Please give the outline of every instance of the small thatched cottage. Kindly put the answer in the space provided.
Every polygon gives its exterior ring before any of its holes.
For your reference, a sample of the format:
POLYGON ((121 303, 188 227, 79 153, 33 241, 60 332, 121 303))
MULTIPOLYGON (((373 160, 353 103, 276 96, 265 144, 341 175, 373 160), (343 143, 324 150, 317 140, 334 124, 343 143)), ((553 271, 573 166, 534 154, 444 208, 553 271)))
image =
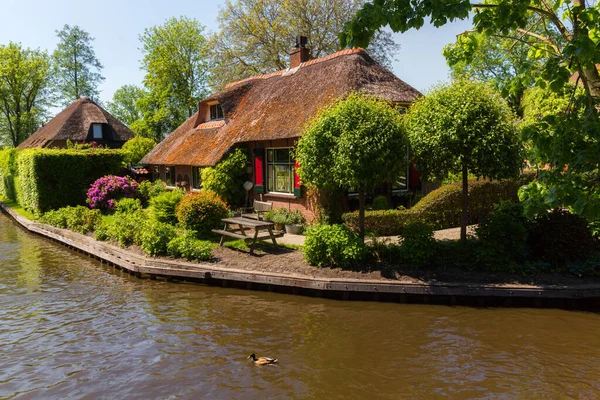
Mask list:
POLYGON ((57 115, 18 146, 18 148, 66 148, 68 140, 75 143, 87 143, 94 142, 107 148, 120 148, 128 140, 135 136, 133 131, 89 98, 84 97, 75 101, 57 115))
MULTIPOLYGON (((232 148, 241 147, 248 149, 253 163, 248 166, 248 180, 254 183, 254 198, 273 202, 274 206, 301 210, 310 217, 305 190, 300 185, 295 172, 295 163, 290 151, 301 135, 303 127, 323 106, 354 91, 360 91, 406 107, 422 94, 398 78, 388 70, 377 63, 362 49, 347 49, 322 58, 308 60, 308 50, 300 44, 291 52, 290 65, 288 69, 246 79, 228 84, 225 89, 201 101, 198 112, 186 121, 151 151, 141 162, 149 165, 155 179, 162 179, 169 186, 175 186, 180 182, 191 183, 192 189, 200 188, 200 168, 216 165, 232 148)), ((398 158, 407 156, 399 153, 398 158)))

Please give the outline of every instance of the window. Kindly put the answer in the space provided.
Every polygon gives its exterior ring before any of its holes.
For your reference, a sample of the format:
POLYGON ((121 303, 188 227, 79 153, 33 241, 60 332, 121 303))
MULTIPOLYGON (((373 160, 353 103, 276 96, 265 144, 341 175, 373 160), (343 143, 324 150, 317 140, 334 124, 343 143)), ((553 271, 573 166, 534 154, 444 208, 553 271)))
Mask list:
POLYGON ((173 166, 167 166, 165 167, 166 179, 166 184, 169 186, 175 187, 176 185, 176 178, 175 167, 173 166))
POLYGON ((161 180, 160 179, 160 167, 158 165, 154 165, 156 166, 153 166, 153 181, 161 180))
POLYGON ((93 136, 93 138, 94 140, 99 139, 103 139, 102 129, 102 125, 100 124, 92 124, 93 136))
POLYGON ((201 187, 201 168, 199 167, 192 167, 192 188, 195 189, 200 189, 201 187))
POLYGON ((271 192, 288 193, 293 193, 294 185, 294 160, 292 159, 291 148, 273 148, 267 150, 267 191, 271 192))
POLYGON ((210 105, 210 120, 214 120, 223 119, 223 113, 222 108, 220 104, 212 104, 214 105, 210 105))

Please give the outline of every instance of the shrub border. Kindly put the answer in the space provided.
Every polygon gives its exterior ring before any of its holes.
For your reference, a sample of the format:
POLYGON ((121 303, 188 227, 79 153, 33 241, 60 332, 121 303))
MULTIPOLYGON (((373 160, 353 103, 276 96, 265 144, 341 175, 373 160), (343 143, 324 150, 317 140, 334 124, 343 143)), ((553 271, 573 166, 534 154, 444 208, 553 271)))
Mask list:
POLYGON ((40 235, 113 266, 118 267, 140 278, 145 277, 152 279, 160 277, 170 280, 188 280, 215 286, 229 287, 346 300, 379 301, 409 303, 476 306, 481 307, 524 307, 575 309, 600 309, 600 284, 586 284, 566 286, 503 285, 454 283, 440 284, 421 284, 367 280, 359 280, 292 277, 283 274, 241 270, 218 267, 213 264, 162 260, 149 258, 72 231, 57 228, 29 220, 0 201, 0 209, 28 231, 40 235))

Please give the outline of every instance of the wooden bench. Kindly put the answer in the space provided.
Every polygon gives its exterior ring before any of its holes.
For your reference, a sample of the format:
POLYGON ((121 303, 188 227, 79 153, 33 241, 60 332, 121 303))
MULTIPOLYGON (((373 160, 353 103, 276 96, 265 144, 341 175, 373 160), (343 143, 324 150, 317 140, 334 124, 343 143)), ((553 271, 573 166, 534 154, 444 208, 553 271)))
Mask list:
POLYGON ((250 214, 243 214, 243 217, 248 218, 260 220, 262 219, 262 214, 272 210, 273 208, 273 203, 271 202, 266 202, 255 200, 253 204, 254 212, 250 214))
POLYGON ((257 240, 271 239, 274 245, 277 245, 276 238, 283 236, 283 233, 275 234, 273 231, 274 223, 271 222, 241 217, 237 217, 233 218, 226 218, 222 220, 225 226, 223 230, 215 229, 211 232, 221 235, 220 246, 222 246, 224 241, 225 236, 246 240, 252 240, 250 247, 250 254, 253 254, 254 249, 257 240), (246 234, 246 230, 254 230, 254 235, 250 236, 246 234), (260 230, 265 230, 269 233, 259 236, 260 230))

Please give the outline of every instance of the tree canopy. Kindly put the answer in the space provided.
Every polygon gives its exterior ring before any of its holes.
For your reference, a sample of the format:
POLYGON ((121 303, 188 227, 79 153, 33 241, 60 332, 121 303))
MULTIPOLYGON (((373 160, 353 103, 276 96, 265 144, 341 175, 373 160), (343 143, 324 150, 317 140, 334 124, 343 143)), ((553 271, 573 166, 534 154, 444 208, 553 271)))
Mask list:
POLYGON ((113 115, 131 128, 133 124, 143 118, 143 114, 137 103, 141 99, 147 94, 145 90, 135 85, 124 85, 115 91, 112 101, 107 102, 106 109, 113 115))
POLYGON ((36 131, 40 124, 48 103, 49 69, 50 64, 49 57, 46 52, 39 50, 32 50, 11 42, 5 46, 0 46, 0 141, 15 147, 36 131))
POLYGON ((461 226, 461 239, 466 240, 466 221, 468 202, 468 174, 494 179, 513 177, 519 174, 523 161, 520 142, 511 110, 499 94, 485 84, 467 81, 457 81, 451 85, 441 86, 414 103, 406 117, 406 125, 409 133, 411 146, 419 171, 425 178, 430 177, 442 180, 450 173, 462 174, 463 188, 463 216, 461 226))
MULTIPOLYGON (((212 38, 214 70, 212 76, 212 85, 218 88, 229 82, 257 74, 261 74, 284 69, 289 66, 289 52, 293 46, 295 37, 300 34, 307 37, 311 58, 318 58, 339 50, 338 34, 347 20, 358 10, 365 0, 227 0, 219 15, 220 32, 212 38)), ((377 31, 367 51, 383 64, 389 66, 399 47, 394 42, 389 32, 377 31)))
POLYGON ((136 136, 125 143, 122 148, 125 153, 126 151, 125 162, 134 164, 137 163, 156 146, 156 142, 153 139, 136 136))
POLYGON ((57 100, 65 106, 82 97, 86 96, 98 101, 99 93, 98 85, 105 79, 101 74, 103 66, 96 57, 92 44, 94 39, 85 31, 78 26, 65 25, 62 30, 56 32, 59 42, 53 54, 53 67, 52 74, 55 84, 57 100))
POLYGON ((298 173, 302 181, 323 189, 356 188, 359 192, 360 207, 359 214, 360 235, 364 239, 364 223, 365 193, 380 184, 395 180, 406 171, 407 161, 405 156, 407 149, 407 138, 403 127, 401 114, 387 103, 362 94, 354 93, 322 110, 306 129, 297 146, 296 159, 299 164, 298 173))

